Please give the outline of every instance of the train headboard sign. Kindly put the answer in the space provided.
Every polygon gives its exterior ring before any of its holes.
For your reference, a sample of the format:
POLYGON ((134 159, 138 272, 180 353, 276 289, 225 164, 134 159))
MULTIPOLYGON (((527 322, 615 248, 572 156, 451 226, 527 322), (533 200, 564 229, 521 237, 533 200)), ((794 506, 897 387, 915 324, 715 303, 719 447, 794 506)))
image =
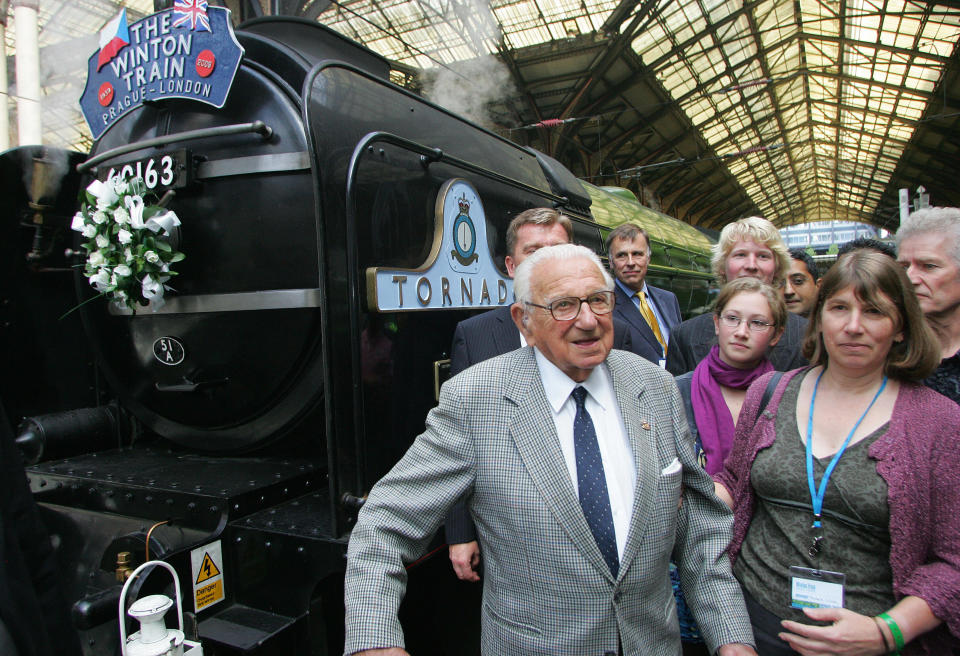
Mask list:
POLYGON ((376 267, 367 269, 368 307, 375 311, 393 311, 480 308, 513 303, 513 281, 503 276, 495 267, 488 244, 484 209, 478 193, 470 183, 462 179, 453 179, 446 182, 441 189, 436 202, 436 229, 433 246, 423 265, 416 269, 391 269, 376 267))
POLYGON ((220 108, 224 105, 244 51, 235 37, 228 8, 208 6, 206 0, 177 0, 173 8, 146 17, 128 26, 125 8, 100 32, 99 49, 89 58, 87 82, 80 100, 81 110, 96 140, 124 114, 147 101, 175 98, 200 101, 220 108))

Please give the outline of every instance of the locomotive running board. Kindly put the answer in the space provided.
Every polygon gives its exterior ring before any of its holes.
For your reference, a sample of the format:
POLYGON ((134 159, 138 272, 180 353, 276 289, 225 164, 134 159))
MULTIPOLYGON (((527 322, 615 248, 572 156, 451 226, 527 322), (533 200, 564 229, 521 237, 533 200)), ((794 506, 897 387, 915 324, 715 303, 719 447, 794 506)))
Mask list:
POLYGON ((316 288, 299 289, 265 290, 253 292, 243 292, 223 294, 207 294, 172 296, 159 308, 150 305, 143 308, 138 308, 136 314, 127 307, 111 303, 108 310, 111 315, 123 315, 142 316, 164 314, 186 314, 308 308, 322 307, 323 290, 316 288))

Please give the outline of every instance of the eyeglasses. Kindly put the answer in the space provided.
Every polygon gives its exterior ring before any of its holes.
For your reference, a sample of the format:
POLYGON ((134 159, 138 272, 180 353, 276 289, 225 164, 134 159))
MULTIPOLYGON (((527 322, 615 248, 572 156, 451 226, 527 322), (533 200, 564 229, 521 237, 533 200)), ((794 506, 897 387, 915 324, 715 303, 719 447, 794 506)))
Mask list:
POLYGON ((548 310, 556 321, 568 321, 578 318, 582 303, 587 303, 594 314, 601 315, 610 313, 614 306, 615 296, 613 291, 596 291, 583 298, 573 296, 556 299, 547 305, 542 305, 530 302, 524 302, 528 305, 548 310))
MULTIPOLYGON (((767 331, 775 325, 758 319, 746 320, 750 331, 761 333, 767 331)), ((738 328, 744 320, 740 317, 730 314, 720 315, 720 320, 722 324, 729 328, 738 328)))

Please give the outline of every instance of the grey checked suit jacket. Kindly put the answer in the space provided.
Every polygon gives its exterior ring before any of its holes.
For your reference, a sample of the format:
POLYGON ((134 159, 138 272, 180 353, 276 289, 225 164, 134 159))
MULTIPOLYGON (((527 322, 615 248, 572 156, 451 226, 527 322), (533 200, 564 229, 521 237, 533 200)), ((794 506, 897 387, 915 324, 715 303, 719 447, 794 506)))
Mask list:
MULTIPOLYGON (((510 316, 510 306, 503 306, 479 314, 458 323, 452 343, 450 373, 454 376, 474 364, 516 349, 520 347, 519 331, 510 316)), ((476 531, 467 509, 467 500, 462 500, 451 509, 445 520, 445 533, 448 544, 457 544, 476 540, 476 531)), ((626 323, 614 317, 614 348, 633 352, 653 362, 657 362, 659 349, 655 351, 626 323)))
POLYGON ((494 656, 548 656, 617 653, 619 636, 625 654, 680 655, 679 631, 668 570, 671 552, 677 561, 688 602, 711 651, 728 642, 753 642, 741 594, 724 552, 730 538, 732 515, 714 495, 712 481, 695 461, 679 392, 668 373, 634 354, 613 350, 607 361, 634 456, 637 478, 633 514, 618 578, 614 580, 590 532, 565 465, 531 346, 480 363, 444 384, 438 406, 429 413, 425 429, 398 464, 371 491, 350 539, 345 587, 346 652, 405 644, 396 614, 407 582, 404 564, 420 556, 452 503, 467 493, 485 561, 482 619, 482 652, 494 656), (670 473, 675 458, 683 466, 670 473))

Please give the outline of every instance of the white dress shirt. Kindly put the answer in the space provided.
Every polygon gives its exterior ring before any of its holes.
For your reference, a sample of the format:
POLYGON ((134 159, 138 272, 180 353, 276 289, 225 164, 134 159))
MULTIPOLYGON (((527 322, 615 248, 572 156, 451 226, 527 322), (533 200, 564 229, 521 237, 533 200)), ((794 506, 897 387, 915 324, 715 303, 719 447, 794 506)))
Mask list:
POLYGON ((561 451, 571 478, 574 494, 579 495, 573 428, 577 403, 569 396, 576 386, 581 385, 588 391, 585 407, 593 422, 598 441, 610 502, 619 557, 623 557, 632 514, 636 476, 633 454, 616 398, 611 376, 605 363, 594 368, 588 378, 582 383, 576 383, 545 357, 538 349, 534 348, 538 368, 547 399, 551 408, 561 451))

